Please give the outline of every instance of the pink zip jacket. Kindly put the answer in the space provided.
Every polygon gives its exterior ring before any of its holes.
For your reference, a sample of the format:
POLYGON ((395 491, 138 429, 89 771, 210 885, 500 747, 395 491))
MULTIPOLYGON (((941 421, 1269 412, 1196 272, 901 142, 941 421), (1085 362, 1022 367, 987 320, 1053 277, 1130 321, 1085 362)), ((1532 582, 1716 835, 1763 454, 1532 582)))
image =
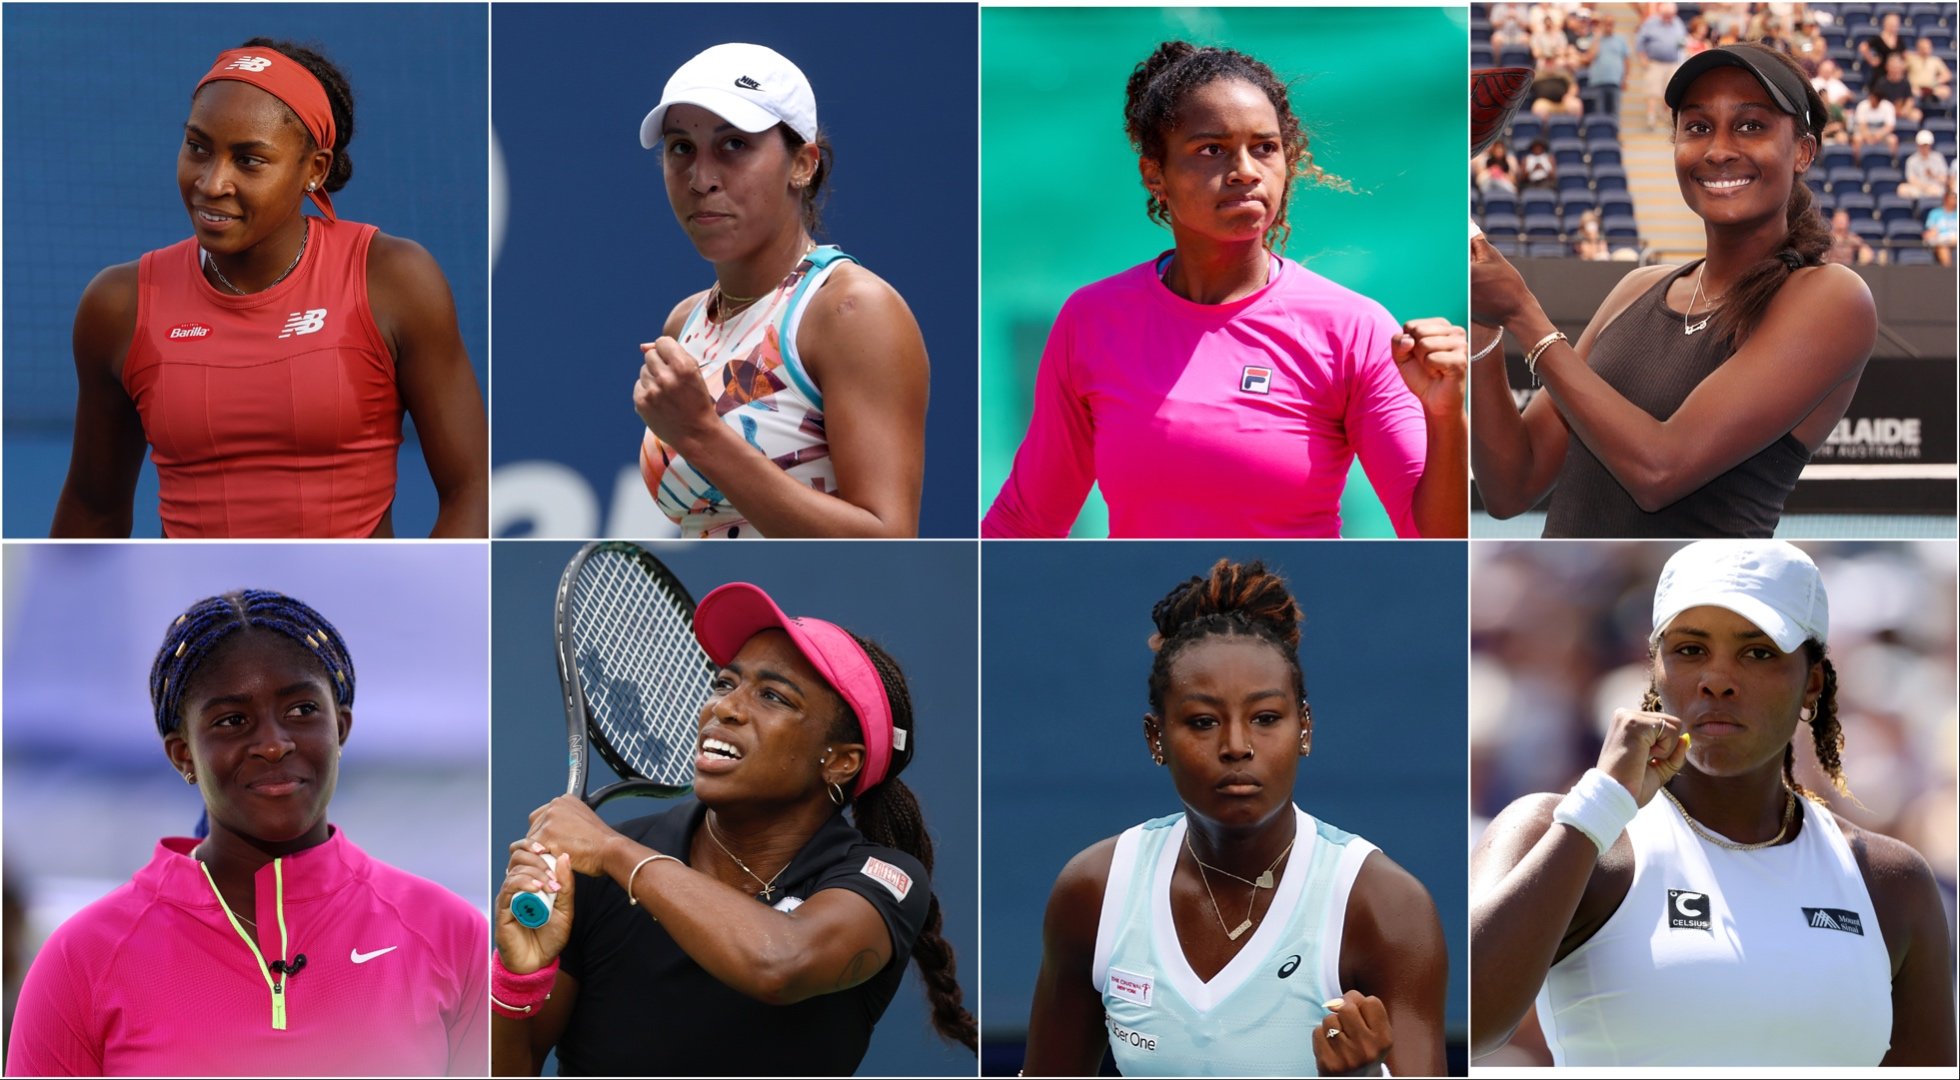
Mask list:
POLYGON ((202 864, 188 855, 198 841, 183 837, 160 840, 151 862, 128 883, 80 911, 52 934, 26 976, 14 1018, 6 1070, 8 1075, 487 1075, 488 922, 460 896, 373 859, 335 830, 326 843, 264 866, 255 876, 258 933, 226 913, 202 864))
POLYGON ((1062 306, 1040 361, 1031 423, 1008 479, 982 523, 984 537, 1065 537, 1094 482, 1109 505, 1113 537, 1335 537, 1340 531, 1339 500, 1350 466, 1357 453, 1399 536, 1415 536, 1412 499, 1426 460, 1426 425, 1419 403, 1394 366, 1391 345, 1400 328, 1380 304, 1276 255, 1268 283, 1249 297, 1228 304, 1200 305, 1174 294, 1159 278, 1162 258, 1081 288, 1062 306))

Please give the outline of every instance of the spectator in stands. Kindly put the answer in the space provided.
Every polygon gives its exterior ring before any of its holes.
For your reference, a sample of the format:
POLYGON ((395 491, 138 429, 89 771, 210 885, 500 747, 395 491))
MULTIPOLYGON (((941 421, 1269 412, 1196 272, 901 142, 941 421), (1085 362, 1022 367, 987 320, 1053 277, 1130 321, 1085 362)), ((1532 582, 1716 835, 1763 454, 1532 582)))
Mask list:
POLYGON ((1492 26, 1491 43, 1493 55, 1498 54, 1508 47, 1530 47, 1531 35, 1526 23, 1525 5, 1513 4, 1493 4, 1490 17, 1492 26))
POLYGON ((1512 174, 1511 162, 1509 157, 1493 154, 1481 168, 1477 180, 1480 190, 1486 198, 1499 194, 1513 196, 1517 194, 1517 180, 1512 174))
POLYGON ((1880 84, 1873 82, 1867 86, 1866 96, 1854 110, 1850 125, 1854 153, 1868 146, 1883 146, 1891 154, 1896 155, 1898 139, 1895 128, 1898 114, 1892 102, 1883 96, 1880 84))
POLYGON ((1875 255, 1869 244, 1851 230, 1849 212, 1837 209, 1832 218, 1831 233, 1831 245, 1825 255, 1826 261, 1847 265, 1868 265, 1874 261, 1875 255))
POLYGON ((1683 47, 1684 58, 1690 58, 1712 47, 1714 34, 1706 20, 1698 15, 1688 22, 1687 38, 1683 47))
POLYGON ((1678 15, 1674 4, 1663 2, 1641 24, 1636 35, 1635 50, 1646 63, 1645 76, 1647 94, 1646 119, 1649 130, 1657 127, 1664 90, 1670 78, 1683 59, 1688 33, 1678 15))
POLYGON ((1603 114, 1617 119, 1620 108, 1620 96, 1626 88, 1629 47, 1626 39, 1616 34, 1616 20, 1612 14, 1602 14, 1590 46, 1583 56, 1590 91, 1595 94, 1603 114))
POLYGON ((1532 141, 1520 164, 1523 188, 1555 189, 1557 181, 1556 164, 1543 137, 1532 141))
POLYGON ((1584 112, 1584 103, 1579 93, 1577 79, 1570 69, 1552 65, 1541 68, 1532 85, 1531 113, 1542 119, 1554 115, 1581 116, 1584 112))
POLYGON ((1883 75, 1887 58, 1896 53, 1905 51, 1907 47, 1900 35, 1900 15, 1895 11, 1889 11, 1883 16, 1879 33, 1862 39, 1857 46, 1867 83, 1883 75))
POLYGON ((1924 234, 1924 243, 1933 250, 1935 257, 1941 266, 1952 268, 1955 264, 1956 234, 1956 190, 1949 185, 1941 205, 1929 212, 1926 222, 1927 227, 1924 234))
POLYGON ((1568 38, 1561 28, 1555 11, 1547 10, 1541 16, 1530 37, 1529 45, 1536 65, 1542 69, 1548 65, 1555 64, 1563 57, 1569 44, 1568 38))
POLYGON ((1794 55, 1793 43, 1787 31, 1787 23, 1765 11, 1757 19, 1752 21, 1751 28, 1745 39, 1758 41, 1787 55, 1794 55))
POLYGON ((1791 38, 1789 52, 1809 76, 1816 77, 1824 61, 1828 59, 1828 43, 1813 18, 1805 17, 1799 23, 1796 34, 1791 38))
POLYGON ((1884 98, 1893 104, 1897 119, 1917 123, 1921 118, 1915 94, 1906 74, 1906 53, 1895 53, 1886 59, 1884 76, 1873 84, 1884 98))
POLYGON ((1898 189, 1898 195, 1912 198, 1937 196, 1948 189, 1951 173, 1948 163, 1935 149, 1935 136, 1931 131, 1921 130, 1916 137, 1916 151, 1906 159, 1904 169, 1905 179, 1898 189))
POLYGON ((1835 108, 1840 109, 1851 104, 1855 98, 1852 92, 1842 79, 1842 70, 1836 61, 1827 56, 1819 62, 1816 73, 1811 80, 1813 86, 1827 103, 1835 108))
POLYGON ((1578 7, 1569 10, 1565 15, 1563 27, 1569 46, 1578 56, 1583 56, 1592 49, 1595 37, 1595 25, 1591 9, 1586 7, 1578 7))
POLYGON ((1573 244, 1574 255, 1582 260, 1603 261, 1611 259, 1610 247, 1602 233, 1598 210, 1590 209, 1582 213, 1573 244))
POLYGON ((1907 78, 1917 96, 1923 101, 1946 101, 1952 98, 1953 73, 1943 58, 1935 53, 1932 38, 1923 36, 1918 39, 1913 51, 1905 55, 1907 78))

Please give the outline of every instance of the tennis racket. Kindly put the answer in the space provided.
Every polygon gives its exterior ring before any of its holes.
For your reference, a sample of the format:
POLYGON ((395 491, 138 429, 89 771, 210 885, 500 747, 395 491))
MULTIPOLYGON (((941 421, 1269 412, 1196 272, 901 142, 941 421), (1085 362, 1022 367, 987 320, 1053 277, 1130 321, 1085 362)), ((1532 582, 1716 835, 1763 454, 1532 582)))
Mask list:
MULTIPOLYGON (((631 542, 609 541, 584 544, 562 573, 554 606, 554 641, 566 719, 569 773, 566 791, 594 808, 622 796, 678 797, 693 786, 697 715, 708 698, 715 669, 693 634, 694 599, 674 574, 648 552, 631 542), (620 779, 590 793, 590 753, 593 749, 620 779)), ((545 892, 524 892, 511 900, 512 915, 526 927, 541 927, 550 916, 554 896, 545 892)))

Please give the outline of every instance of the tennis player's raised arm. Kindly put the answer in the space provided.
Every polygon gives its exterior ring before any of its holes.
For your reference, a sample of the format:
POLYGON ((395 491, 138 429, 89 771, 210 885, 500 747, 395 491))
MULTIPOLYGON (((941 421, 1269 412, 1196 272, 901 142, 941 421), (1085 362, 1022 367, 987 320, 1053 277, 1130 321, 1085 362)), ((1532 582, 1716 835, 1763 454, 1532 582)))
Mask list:
POLYGON ((77 308, 72 340, 78 383, 78 393, 70 464, 49 533, 56 538, 128 538, 132 524, 134 495, 147 442, 136 407, 120 378, 137 322, 138 263, 131 262, 103 269, 88 285, 77 308))
POLYGON ((440 503, 432 537, 481 538, 488 536, 488 437, 483 398, 461 336, 452 295, 439 265, 425 249, 413 241, 377 233, 371 242, 368 265, 370 305, 395 354, 397 383, 416 430, 440 503))
POLYGON ((929 367, 922 335, 909 307, 889 284, 852 263, 840 266, 811 301, 795 340, 798 352, 821 390, 825 435, 839 485, 835 494, 813 489, 764 456, 721 419, 699 373, 699 363, 670 336, 642 346, 644 361, 634 393, 634 408, 649 429, 710 481, 764 537, 916 537, 922 488, 929 367))
POLYGON ((1095 480, 1094 425, 1088 408, 1074 388, 1070 342, 1070 306, 1066 303, 1050 332, 1038 367, 1031 420, 1008 477, 982 522, 981 535, 986 538, 1059 538, 1067 536, 1095 480))
POLYGON ((1379 999, 1385 1007, 1394 1039, 1384 1061, 1394 1076, 1440 1076, 1446 1072, 1444 1013, 1447 986, 1448 958, 1443 928, 1435 905, 1422 883, 1380 851, 1370 854, 1359 872, 1347 904, 1342 937, 1340 969, 1343 991, 1353 990, 1379 999))
POLYGON ((1392 341, 1392 357, 1401 377, 1421 405, 1424 422, 1424 448, 1422 472, 1412 494, 1412 517, 1418 536, 1430 538, 1460 538, 1467 535, 1469 500, 1467 419, 1464 406, 1464 381, 1467 373, 1468 353, 1465 330, 1440 317, 1409 320, 1392 341))
MULTIPOLYGON (((517 975, 530 975, 556 962, 569 944, 576 909, 575 896, 576 876, 568 873, 561 882, 545 925, 531 929, 517 920, 510 904, 517 894, 547 889, 552 878, 551 868, 531 847, 528 838, 511 844, 505 882, 493 904, 492 918, 498 961, 505 970, 517 975)), ((536 1076, 568 1027, 578 992, 578 981, 561 969, 556 972, 548 995, 541 1003, 522 1002, 534 1011, 519 1018, 495 1010, 490 1023, 491 1073, 500 1076, 536 1076)))
POLYGON ((1065 866, 1051 893, 1044 918, 1042 962, 1034 992, 1023 1072, 1031 1076, 1096 1076, 1108 1046, 1102 1000, 1091 980, 1100 911, 1116 843, 1112 837, 1078 854, 1065 866))

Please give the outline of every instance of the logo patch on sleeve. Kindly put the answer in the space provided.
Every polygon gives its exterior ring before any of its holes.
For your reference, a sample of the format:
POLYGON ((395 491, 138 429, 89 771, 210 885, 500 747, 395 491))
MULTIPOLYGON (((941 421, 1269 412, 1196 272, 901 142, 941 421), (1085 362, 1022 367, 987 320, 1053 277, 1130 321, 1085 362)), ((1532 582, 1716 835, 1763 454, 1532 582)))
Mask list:
POLYGON ((1247 366, 1242 370, 1241 391, 1251 393, 1268 394, 1270 388, 1271 368, 1256 366, 1247 366))
POLYGON ((897 900, 903 901, 908 894, 912 884, 912 878, 907 873, 898 867, 874 857, 868 857, 861 872, 879 883, 892 893, 897 900))
POLYGON ((1813 928, 1836 930, 1853 934, 1863 936, 1861 916, 1858 912, 1844 909, 1809 907, 1802 907, 1802 911, 1807 925, 1813 928))
POLYGON ((1141 975, 1112 967, 1107 971, 1106 984, 1107 992, 1113 997, 1147 1007, 1151 1005, 1153 978, 1148 975, 1141 975))
POLYGON ((1709 909, 1709 898, 1707 894, 1683 890, 1668 889, 1668 925, 1672 928, 1681 928, 1710 930, 1712 926, 1709 909))

